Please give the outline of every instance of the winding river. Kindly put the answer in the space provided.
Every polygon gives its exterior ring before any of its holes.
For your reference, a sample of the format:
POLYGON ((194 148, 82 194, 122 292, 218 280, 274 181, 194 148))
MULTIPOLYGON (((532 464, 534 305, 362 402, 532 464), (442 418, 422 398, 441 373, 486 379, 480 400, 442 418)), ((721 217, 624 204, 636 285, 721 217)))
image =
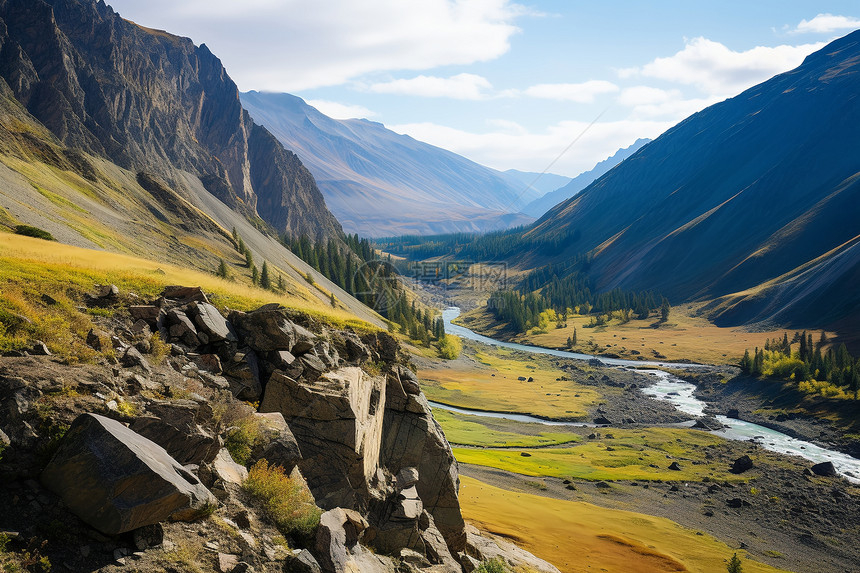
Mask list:
MULTIPOLYGON (((701 417, 707 404, 694 396, 695 386, 681 380, 665 371, 642 369, 640 367, 702 368, 702 365, 616 359, 499 341, 476 333, 451 321, 459 316, 460 308, 450 307, 443 312, 446 333, 490 345, 537 354, 544 354, 576 360, 590 360, 596 358, 606 365, 624 368, 636 368, 638 372, 652 376, 655 382, 642 392, 657 399, 670 401, 679 410, 694 417, 701 417)), ((717 415, 716 419, 727 428, 712 433, 734 440, 753 440, 764 448, 779 453, 799 456, 815 463, 831 461, 842 476, 853 483, 860 483, 860 460, 849 455, 794 438, 775 430, 752 423, 717 415)), ((433 407, 474 415, 503 418, 527 422, 555 425, 564 425, 558 422, 551 422, 525 415, 462 409, 431 402, 433 407)))

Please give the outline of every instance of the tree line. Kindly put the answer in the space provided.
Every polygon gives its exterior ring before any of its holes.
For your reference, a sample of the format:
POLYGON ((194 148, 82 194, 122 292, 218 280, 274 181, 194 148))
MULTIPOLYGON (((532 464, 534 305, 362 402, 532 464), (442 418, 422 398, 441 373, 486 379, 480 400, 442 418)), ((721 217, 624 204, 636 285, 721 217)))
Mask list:
POLYGON ((391 322, 397 324, 401 332, 426 345, 444 338, 444 324, 441 316, 435 316, 432 309, 423 309, 413 300, 409 301, 398 274, 389 260, 381 260, 369 240, 360 238, 357 234, 347 234, 342 243, 330 238, 327 242, 313 242, 306 234, 296 238, 285 236, 281 240, 292 252, 334 283, 366 305, 375 310, 391 322))
POLYGON ((823 331, 817 343, 813 343, 813 335, 805 332, 795 332, 790 340, 786 332, 782 337, 767 340, 763 349, 756 347, 751 355, 748 348, 739 364, 743 372, 752 376, 767 377, 796 381, 801 390, 818 392, 826 396, 837 396, 840 391, 851 393, 856 401, 860 395, 860 359, 852 356, 844 343, 835 348, 823 349, 829 342, 823 331))

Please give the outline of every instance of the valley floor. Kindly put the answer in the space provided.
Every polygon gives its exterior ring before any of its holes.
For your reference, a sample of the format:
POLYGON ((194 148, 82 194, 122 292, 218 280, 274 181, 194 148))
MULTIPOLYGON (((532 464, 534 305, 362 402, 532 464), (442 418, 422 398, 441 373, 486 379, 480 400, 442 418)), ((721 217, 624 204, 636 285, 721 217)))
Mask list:
MULTIPOLYGON (((466 517, 491 533, 510 537, 527 549, 557 565, 563 571, 721 571, 735 550, 744 560, 744 571, 851 571, 860 560, 860 553, 854 541, 860 533, 855 517, 860 507, 860 489, 842 479, 805 476, 809 461, 765 451, 754 443, 729 441, 705 431, 676 427, 686 417, 664 402, 648 398, 639 390, 651 383, 648 375, 544 356, 536 356, 467 342, 463 355, 456 361, 440 362, 418 357, 420 379, 430 400, 463 408, 527 414, 547 419, 572 421, 573 425, 551 426, 450 412, 438 407, 433 410, 452 444, 464 478, 461 500, 466 517), (728 472, 733 460, 749 454, 756 467, 739 475, 728 472), (597 428, 582 426, 600 415, 611 424, 597 428), (668 468, 675 461, 680 469, 668 468)), ((708 377, 719 383, 723 376, 719 369, 708 377)))

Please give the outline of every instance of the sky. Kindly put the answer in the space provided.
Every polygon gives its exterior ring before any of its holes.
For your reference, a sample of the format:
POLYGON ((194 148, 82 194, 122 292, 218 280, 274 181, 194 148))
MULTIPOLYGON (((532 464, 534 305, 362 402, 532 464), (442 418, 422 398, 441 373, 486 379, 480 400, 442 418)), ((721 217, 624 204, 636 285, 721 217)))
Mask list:
POLYGON ((198 45, 205 43, 221 60, 241 91, 291 92, 336 119, 365 118, 412 137, 448 149, 490 167, 575 176, 641 137, 653 138, 691 114, 800 64, 804 57, 838 37, 860 28, 860 3, 851 1, 727 0, 716 2, 618 0, 614 2, 471 0, 107 0, 124 17, 142 25, 189 37, 198 45))

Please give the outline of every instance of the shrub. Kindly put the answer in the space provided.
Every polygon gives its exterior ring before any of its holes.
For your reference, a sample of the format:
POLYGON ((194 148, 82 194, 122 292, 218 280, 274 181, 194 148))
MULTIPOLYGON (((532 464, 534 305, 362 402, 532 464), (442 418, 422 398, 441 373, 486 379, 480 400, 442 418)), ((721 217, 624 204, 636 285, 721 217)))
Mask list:
POLYGON ((228 430, 225 445, 234 461, 243 465, 247 465, 254 447, 261 438, 260 433, 260 424, 254 417, 247 417, 239 420, 228 430))
POLYGON ((475 573, 508 573, 508 568, 501 557, 497 557, 484 561, 475 569, 475 573))
POLYGON ((267 514, 281 533, 285 535, 290 535, 306 542, 311 539, 319 524, 321 510, 315 505, 313 497, 307 487, 301 480, 289 478, 281 466, 269 466, 267 460, 259 460, 249 471, 249 475, 243 485, 245 490, 263 503, 267 514))
POLYGON ((57 240, 49 232, 30 225, 17 225, 14 230, 15 234, 37 238, 45 240, 53 241, 57 240))
POLYGON ((460 339, 454 335, 446 334, 439 342, 438 346, 440 356, 444 359, 452 360, 457 358, 460 354, 462 350, 462 343, 460 339))

